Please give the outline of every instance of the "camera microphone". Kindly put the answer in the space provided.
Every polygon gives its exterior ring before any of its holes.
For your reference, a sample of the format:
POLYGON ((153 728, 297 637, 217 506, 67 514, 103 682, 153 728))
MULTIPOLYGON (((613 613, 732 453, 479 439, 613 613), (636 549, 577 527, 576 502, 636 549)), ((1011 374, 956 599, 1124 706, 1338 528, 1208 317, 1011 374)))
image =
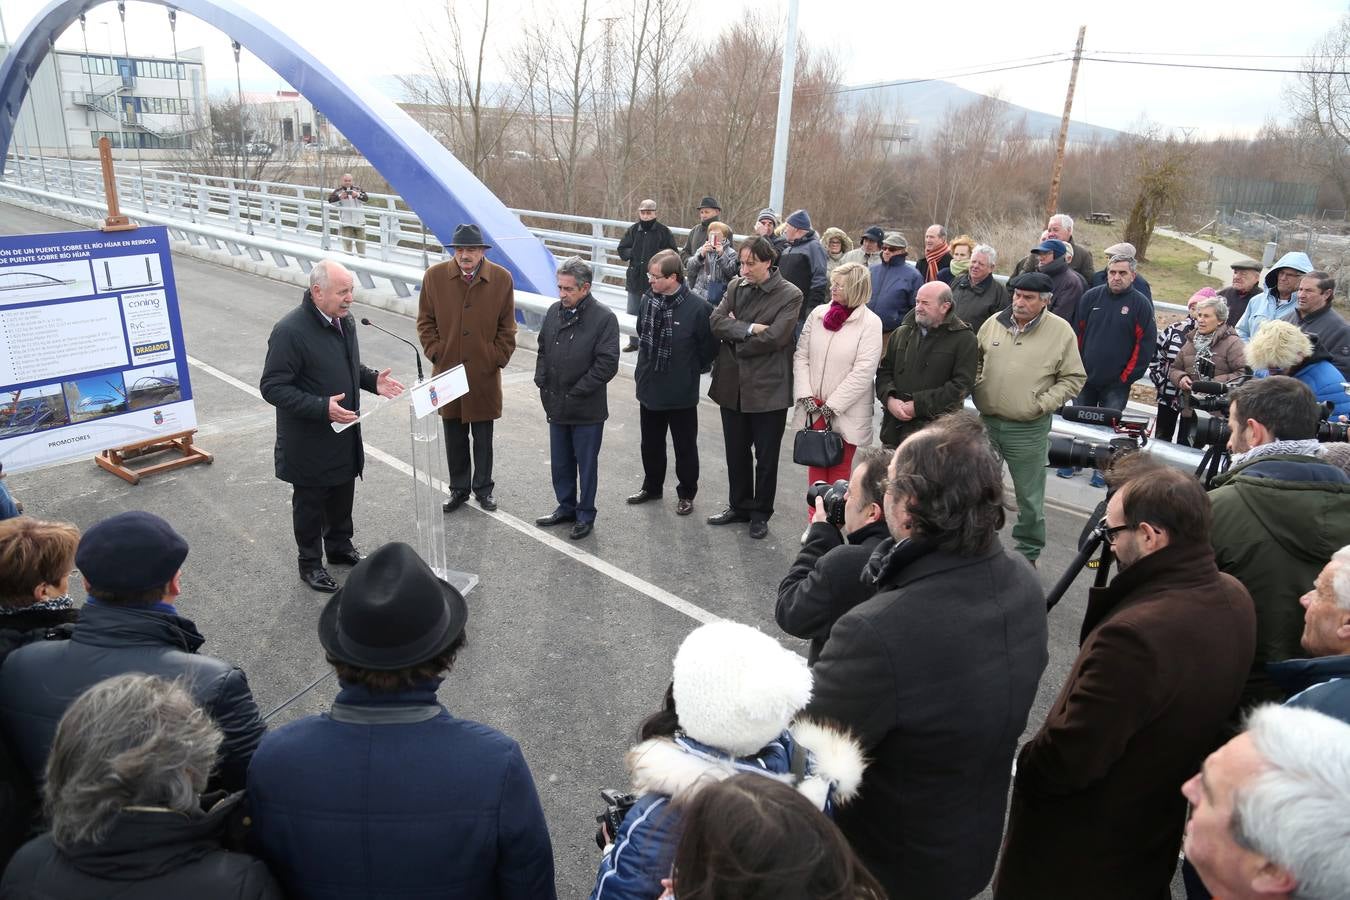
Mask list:
POLYGON ((1122 410, 1103 407, 1066 405, 1057 410, 1057 414, 1065 420, 1077 423, 1110 427, 1114 427, 1120 422, 1122 415, 1122 410))
POLYGON ((1192 381, 1191 388, 1192 393, 1215 394, 1222 394, 1226 391, 1228 386, 1223 383, 1211 381, 1192 381))
POLYGON ((369 318, 364 317, 360 320, 361 324, 372 327, 384 333, 401 341, 414 349, 418 380, 419 383, 424 380, 421 358, 421 354, 417 347, 410 341, 372 322, 369 318))

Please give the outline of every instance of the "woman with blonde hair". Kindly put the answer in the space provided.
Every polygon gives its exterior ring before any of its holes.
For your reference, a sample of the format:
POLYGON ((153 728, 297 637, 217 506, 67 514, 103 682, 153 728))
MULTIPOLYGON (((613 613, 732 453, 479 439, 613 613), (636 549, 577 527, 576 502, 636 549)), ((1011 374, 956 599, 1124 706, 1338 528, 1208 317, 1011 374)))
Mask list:
POLYGON ((1350 416, 1350 398, 1344 386, 1345 376, 1332 364, 1330 354, 1316 347, 1312 340, 1296 326, 1283 320, 1269 320, 1260 327, 1247 346, 1247 358, 1250 366, 1262 376, 1282 374, 1294 377, 1309 387, 1319 403, 1331 402, 1334 406, 1330 417, 1350 416))
POLYGON ((739 261, 730 227, 719 221, 710 223, 707 230, 707 240, 696 253, 690 256, 685 267, 685 278, 690 290, 701 294, 713 305, 719 303, 730 280, 739 273, 739 261))
POLYGON ((796 403, 792 427, 836 431, 843 439, 843 454, 837 463, 828 467, 808 466, 808 484, 850 478, 854 449, 873 443, 873 381, 882 350, 881 319, 866 306, 872 290, 869 269, 854 262, 837 267, 830 279, 830 303, 816 307, 808 314, 793 359, 793 384, 796 403))

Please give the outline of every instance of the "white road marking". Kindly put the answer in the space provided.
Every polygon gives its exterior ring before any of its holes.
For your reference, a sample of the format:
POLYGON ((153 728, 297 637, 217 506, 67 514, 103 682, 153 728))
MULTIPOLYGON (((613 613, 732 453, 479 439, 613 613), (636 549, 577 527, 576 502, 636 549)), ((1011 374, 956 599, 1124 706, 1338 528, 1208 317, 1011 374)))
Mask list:
MULTIPOLYGON (((488 512, 472 504, 464 505, 480 514, 487 516, 554 550, 567 556, 626 587, 630 588, 667 607, 702 623, 720 621, 720 617, 711 612, 598 557, 523 520, 502 511, 488 512)), ((187 356, 189 365, 226 383, 261 401, 262 397, 258 388, 193 357, 187 356)), ((366 454, 398 471, 411 477, 414 471, 409 464, 382 450, 365 443, 366 454)), ((449 487, 438 480, 435 486, 448 496, 449 487)))

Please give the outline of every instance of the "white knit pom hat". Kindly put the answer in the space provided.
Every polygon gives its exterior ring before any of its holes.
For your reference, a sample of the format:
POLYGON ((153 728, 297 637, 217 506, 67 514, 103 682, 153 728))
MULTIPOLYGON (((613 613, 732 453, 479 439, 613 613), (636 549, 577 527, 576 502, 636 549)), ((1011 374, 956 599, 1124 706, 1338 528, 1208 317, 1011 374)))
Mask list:
POLYGON ((673 671, 673 688, 677 715, 683 731, 695 740, 739 757, 753 754, 777 737, 811 698, 812 674, 804 659, 753 627, 726 621, 702 625, 686 637, 675 656, 673 671))

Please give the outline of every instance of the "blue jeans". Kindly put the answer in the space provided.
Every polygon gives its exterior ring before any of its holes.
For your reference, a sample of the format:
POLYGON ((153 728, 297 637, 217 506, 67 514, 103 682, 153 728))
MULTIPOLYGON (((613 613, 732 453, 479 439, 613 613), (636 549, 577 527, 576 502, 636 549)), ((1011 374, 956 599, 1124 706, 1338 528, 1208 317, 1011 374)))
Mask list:
POLYGON ((577 522, 586 523, 594 522, 596 515, 595 500, 598 482, 598 458, 601 446, 604 426, 603 422, 589 425, 569 425, 549 424, 552 481, 558 503, 555 513, 574 516, 577 522))

